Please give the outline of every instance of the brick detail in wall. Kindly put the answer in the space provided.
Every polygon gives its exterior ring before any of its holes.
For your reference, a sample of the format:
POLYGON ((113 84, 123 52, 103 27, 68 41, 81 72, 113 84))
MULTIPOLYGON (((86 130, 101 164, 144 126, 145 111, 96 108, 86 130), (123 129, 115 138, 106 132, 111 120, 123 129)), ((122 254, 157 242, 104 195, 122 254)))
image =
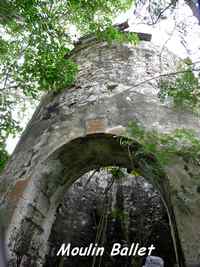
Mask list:
POLYGON ((103 118, 99 118, 95 119, 90 119, 86 121, 86 133, 89 134, 96 133, 105 132, 107 124, 105 119, 103 118))

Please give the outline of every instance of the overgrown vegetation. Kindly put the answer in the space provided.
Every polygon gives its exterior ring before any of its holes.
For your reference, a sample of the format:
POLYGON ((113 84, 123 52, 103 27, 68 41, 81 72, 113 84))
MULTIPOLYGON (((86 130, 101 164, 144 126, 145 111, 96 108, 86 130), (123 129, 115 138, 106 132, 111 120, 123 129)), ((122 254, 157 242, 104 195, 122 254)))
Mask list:
POLYGON ((125 174, 122 168, 118 167, 116 167, 110 166, 112 167, 108 167, 105 169, 109 172, 107 173, 110 173, 115 180, 117 180, 124 177, 125 175, 125 174))
POLYGON ((165 77, 165 79, 161 79, 159 84, 160 88, 159 97, 160 98, 162 102, 164 102, 169 99, 173 101, 175 107, 179 107, 183 108, 188 109, 196 113, 199 113, 200 103, 200 84, 198 79, 195 75, 193 71, 191 66, 190 65, 187 69, 183 68, 181 68, 180 73, 177 73, 177 75, 175 79, 169 79, 169 77, 165 77))
POLYGON ((98 37, 111 43, 114 40, 120 42, 127 41, 135 43, 137 39, 135 35, 128 34, 124 34, 112 26, 112 21, 113 17, 129 8, 133 2, 132 0, 94 0, 90 1, 84 0, 44 1, 30 0, 32 1, 22 0, 5 0, 0 2, 0 60, 1 64, 0 71, 0 164, 0 172, 3 167, 7 158, 7 154, 5 148, 5 142, 8 136, 20 130, 19 122, 14 119, 13 112, 16 106, 20 106, 22 100, 29 98, 38 99, 41 95, 40 91, 60 91, 70 86, 74 83, 78 67, 73 61, 64 57, 73 47, 73 35, 71 32, 72 26, 79 35, 92 33, 98 37))
POLYGON ((155 155, 160 165, 164 166, 177 155, 195 160, 197 160, 200 156, 200 140, 196 134, 193 130, 181 129, 177 129, 171 133, 159 133, 155 130, 148 131, 146 130, 135 122, 130 122, 127 128, 127 136, 121 139, 121 144, 131 145, 132 141, 130 140, 134 140, 142 145, 140 150, 136 153, 153 154, 155 155))
MULTIPOLYGON (((23 0, 5 0, 0 2, 0 63, 1 61, 0 73, 0 172, 3 167, 8 157, 5 147, 5 142, 9 135, 13 135, 20 131, 19 122, 13 117, 13 110, 28 98, 34 99, 38 99, 43 91, 50 91, 59 92, 64 89, 73 85, 79 67, 72 60, 64 58, 70 51, 73 47, 73 35, 71 32, 72 26, 80 36, 84 34, 94 34, 98 39, 107 41, 110 45, 113 41, 121 42, 129 42, 135 44, 139 41, 137 37, 134 33, 122 33, 116 28, 112 26, 113 17, 129 8, 133 4, 134 0, 95 0, 89 1, 85 0, 41 1, 33 0, 29 1, 23 0)), ((175 105, 192 109, 194 111, 198 113, 200 93, 198 80, 193 73, 192 69, 190 66, 188 70, 177 75, 176 79, 172 80, 167 77, 161 79, 159 96, 161 101, 171 98, 175 105)), ((164 2, 152 1, 149 9, 154 10, 155 16, 153 22, 157 21, 164 15, 164 11, 175 6, 176 1, 171 1, 170 6, 165 6, 164 2)))
MULTIPOLYGON (((176 156, 182 157, 185 162, 191 161, 195 164, 199 165, 200 159, 200 140, 196 133, 191 129, 177 129, 170 133, 160 133, 155 130, 146 130, 136 122, 130 122, 127 128, 127 133, 125 137, 120 137, 120 144, 130 147, 135 141, 139 143, 139 148, 134 154, 130 154, 130 160, 132 160, 132 156, 136 158, 136 160, 143 158, 143 163, 145 168, 148 167, 147 175, 157 174, 156 175, 157 182, 160 178, 160 171, 164 170, 166 166, 172 162, 176 156), (153 160, 153 168, 152 165, 152 158, 153 160)), ((180 207, 183 212, 188 214, 192 213, 187 203, 190 202, 190 197, 192 193, 188 189, 188 192, 182 185, 182 192, 174 191, 176 197, 177 203, 180 207)), ((136 177, 142 175, 133 169, 134 170, 130 173, 136 177)), ((193 176, 189 171, 188 173, 191 177, 193 176)))
POLYGON ((118 29, 112 26, 110 26, 105 29, 106 30, 101 30, 97 31, 97 38, 100 40, 104 40, 108 42, 110 44, 114 41, 118 42, 119 43, 131 43, 135 45, 136 44, 139 42, 139 38, 138 38, 137 34, 129 32, 124 33, 119 31, 118 29))

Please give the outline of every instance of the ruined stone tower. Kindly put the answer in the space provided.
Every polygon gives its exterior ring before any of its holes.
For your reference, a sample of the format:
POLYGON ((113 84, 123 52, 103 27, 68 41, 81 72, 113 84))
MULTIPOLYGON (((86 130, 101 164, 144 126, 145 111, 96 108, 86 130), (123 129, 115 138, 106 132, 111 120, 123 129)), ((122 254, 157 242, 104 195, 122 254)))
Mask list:
POLYGON ((152 160, 152 168, 148 169, 144 162, 148 159, 135 157, 139 144, 135 143, 131 149, 132 156, 131 160, 127 147, 120 145, 118 136, 123 135, 127 126, 130 121, 137 121, 147 129, 155 129, 161 132, 171 132, 177 128, 195 129, 200 136, 200 124, 199 119, 189 112, 175 110, 169 105, 162 104, 157 96, 159 90, 157 77, 162 74, 170 73, 175 70, 178 59, 166 50, 160 54, 158 49, 149 42, 142 42, 135 47, 127 44, 117 44, 109 45, 104 42, 91 41, 91 42, 78 45, 70 56, 77 62, 79 69, 77 80, 73 86, 56 95, 50 93, 44 97, 23 134, 0 180, 0 187, 2 199, 1 209, 6 211, 7 217, 7 241, 9 261, 9 266, 38 266, 43 266, 44 258, 48 250, 48 240, 55 217, 56 209, 62 199, 66 189, 83 174, 95 168, 106 166, 119 166, 129 169, 133 169, 137 166, 142 176, 151 181, 160 192, 168 213, 174 244, 176 250, 177 264, 182 267, 186 264, 200 262, 200 214, 199 209, 200 199, 195 178, 200 175, 200 168, 189 161, 185 162, 182 158, 177 158, 168 166, 158 174, 155 170, 156 158, 152 160), (187 186, 189 197, 188 206, 191 213, 184 213, 178 202, 177 195, 184 195, 183 185, 187 186))

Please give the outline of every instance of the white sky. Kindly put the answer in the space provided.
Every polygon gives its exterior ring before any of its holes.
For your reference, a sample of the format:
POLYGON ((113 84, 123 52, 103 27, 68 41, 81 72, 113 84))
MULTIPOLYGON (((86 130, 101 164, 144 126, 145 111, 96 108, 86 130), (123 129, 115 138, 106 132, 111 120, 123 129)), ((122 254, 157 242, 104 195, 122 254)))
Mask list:
MULTIPOLYGON (((157 24, 153 26, 149 26, 142 23, 142 18, 148 15, 147 9, 145 5, 141 8, 140 8, 138 12, 140 16, 135 16, 132 9, 118 17, 115 22, 124 22, 128 18, 130 27, 129 30, 132 31, 136 31, 150 33, 152 34, 152 42, 158 46, 161 51, 164 45, 171 51, 178 56, 182 58, 190 57, 190 59, 194 62, 200 61, 200 27, 196 18, 192 14, 191 10, 184 2, 184 0, 180 0, 178 5, 176 9, 173 14, 169 15, 168 19, 161 19, 157 24)), ((10 154, 13 150, 14 149, 19 138, 19 135, 15 138, 8 138, 7 145, 7 149, 10 154)), ((25 116, 21 120, 21 126, 24 128, 28 121, 31 117, 34 110, 32 105, 29 110, 26 111, 25 116)), ((146 1, 146 5, 149 3, 146 1)), ((17 117, 17 111, 16 114, 17 117)))

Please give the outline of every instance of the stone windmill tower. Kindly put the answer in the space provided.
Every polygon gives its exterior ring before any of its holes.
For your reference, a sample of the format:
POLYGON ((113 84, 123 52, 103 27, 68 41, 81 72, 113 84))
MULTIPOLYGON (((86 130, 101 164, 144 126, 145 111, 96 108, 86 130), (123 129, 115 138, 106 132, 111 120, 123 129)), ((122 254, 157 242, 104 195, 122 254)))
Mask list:
POLYGON ((200 175, 200 168, 189 161, 185 162, 182 158, 176 158, 173 163, 159 172, 155 172, 156 158, 136 157, 140 144, 134 143, 129 152, 126 146, 121 146, 117 136, 124 135, 126 127, 130 121, 136 121, 143 125, 147 130, 155 129, 162 133, 171 132, 177 128, 192 128, 200 134, 200 121, 193 114, 182 111, 177 111, 161 103, 157 95, 159 89, 156 77, 174 71, 178 59, 166 50, 160 55, 159 50, 149 42, 142 41, 136 46, 125 44, 113 44, 109 46, 107 43, 84 39, 75 49, 70 56, 79 64, 79 72, 75 85, 56 95, 49 94, 44 97, 23 134, 0 180, 0 187, 2 199, 1 209, 6 210, 8 222, 7 231, 7 239, 9 266, 43 266, 45 254, 48 253, 48 240, 55 217, 56 209, 63 197, 65 190, 83 174, 95 168, 106 166, 119 166, 129 169, 137 168, 145 178, 151 181, 160 192, 168 213, 176 254, 178 266, 183 267, 187 264, 200 262, 200 214, 199 210, 200 196, 197 189, 196 180, 191 177, 200 175), (192 213, 188 214, 183 212, 177 200, 177 194, 184 194, 182 185, 186 185, 190 193, 190 200, 187 204, 192 213), (146 161, 150 164, 152 168, 147 168, 146 161))

